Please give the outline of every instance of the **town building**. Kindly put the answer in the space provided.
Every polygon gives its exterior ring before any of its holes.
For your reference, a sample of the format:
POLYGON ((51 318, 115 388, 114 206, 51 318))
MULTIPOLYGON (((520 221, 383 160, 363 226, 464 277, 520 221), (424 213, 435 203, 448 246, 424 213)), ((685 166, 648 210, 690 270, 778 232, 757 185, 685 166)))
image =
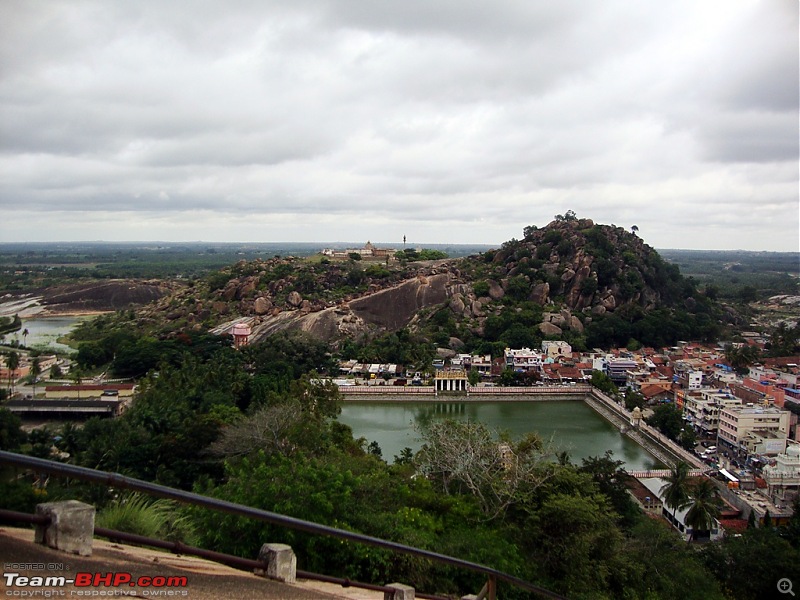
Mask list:
POLYGON ((750 449, 754 443, 765 443, 768 449, 767 454, 774 453, 783 444, 784 449, 789 430, 789 412, 773 407, 764 407, 751 405, 730 406, 720 409, 719 419, 718 440, 720 444, 736 452, 741 456, 750 454, 750 449), (760 442, 748 434, 755 431, 760 437, 760 442))
POLYGON ((674 528, 678 530, 686 542, 693 538, 697 540, 709 539, 714 541, 722 538, 724 534, 719 521, 715 519, 712 528, 708 531, 698 531, 695 536, 691 527, 687 526, 686 521, 686 516, 690 510, 690 506, 680 509, 675 510, 667 506, 664 500, 664 496, 663 489, 667 482, 663 479, 659 478, 641 478, 640 482, 661 504, 661 514, 674 528))
POLYGON ((800 493, 800 444, 791 443, 784 452, 776 456, 774 464, 764 467, 762 471, 762 476, 766 483, 766 494, 776 505, 789 506, 800 493))
POLYGON ((552 340, 544 340, 541 345, 541 349, 545 359, 550 359, 571 358, 572 353, 572 349, 571 345, 564 341, 552 340))
POLYGON ((541 373, 542 369, 542 356, 529 348, 514 349, 506 348, 504 352, 505 367, 516 372, 530 372, 532 371, 541 373))
POLYGON ((442 370, 435 373, 434 381, 435 391, 437 394, 441 392, 467 392, 469 385, 466 371, 460 370, 442 370))
POLYGON ((687 422, 693 426, 696 432, 707 437, 716 437, 719 428, 720 412, 723 408, 742 406, 742 401, 726 390, 720 389, 707 389, 695 390, 695 393, 683 395, 683 411, 687 422))

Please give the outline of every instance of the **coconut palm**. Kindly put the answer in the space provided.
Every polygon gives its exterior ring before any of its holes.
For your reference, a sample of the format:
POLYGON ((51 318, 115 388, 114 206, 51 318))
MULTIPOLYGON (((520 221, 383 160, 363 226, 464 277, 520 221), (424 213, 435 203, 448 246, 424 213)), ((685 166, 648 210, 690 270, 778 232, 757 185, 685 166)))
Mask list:
POLYGON ((8 370, 9 388, 9 392, 13 391, 13 387, 15 380, 14 376, 17 368, 18 368, 20 360, 18 353, 12 351, 7 354, 5 362, 8 370))
POLYGON ((688 511, 685 518, 685 522, 687 526, 692 528, 691 540, 695 540, 699 531, 709 531, 715 523, 715 520, 719 518, 721 510, 721 501, 719 497, 718 491, 712 482, 708 479, 703 479, 692 488, 692 495, 691 506, 688 511))
POLYGON ((23 341, 23 345, 26 346, 27 344, 27 337, 29 334, 29 332, 27 328, 26 328, 22 330, 23 341))
POLYGON ((665 479, 666 482, 660 490, 664 497, 664 502, 666 506, 672 509, 672 520, 674 521, 677 510, 687 507, 690 503, 688 475, 689 473, 689 465, 683 461, 678 461, 670 471, 670 473, 665 479))
POLYGON ((36 384, 40 374, 41 374, 41 366, 39 357, 34 357, 31 362, 31 367, 30 371, 33 390, 33 396, 35 399, 36 393, 36 384))

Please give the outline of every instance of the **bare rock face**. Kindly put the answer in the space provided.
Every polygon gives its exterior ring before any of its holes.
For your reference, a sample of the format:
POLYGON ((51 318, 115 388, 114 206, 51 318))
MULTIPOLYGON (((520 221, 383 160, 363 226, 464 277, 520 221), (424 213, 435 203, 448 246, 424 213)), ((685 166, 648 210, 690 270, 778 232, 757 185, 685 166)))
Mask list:
POLYGON ((483 303, 479 300, 474 300, 471 304, 470 310, 473 317, 478 317, 484 316, 483 309, 483 303))
POLYGON ((241 299, 245 298, 252 294, 255 290, 257 286, 258 280, 254 277, 248 277, 239 287, 236 293, 236 298, 241 299))
POLYGON ((579 333, 584 333, 584 326, 578 317, 573 315, 570 318, 568 322, 568 326, 570 330, 575 331, 579 333))
POLYGON ((461 294, 456 294, 450 299, 449 306, 452 312, 458 315, 464 314, 465 304, 461 294))
POLYGON ((489 285, 489 296, 491 299, 496 301, 501 299, 504 297, 505 293, 503 289, 496 281, 492 280, 488 281, 489 285))
POLYGON ((226 285, 222 293, 222 298, 227 301, 233 300, 236 296, 238 289, 238 284, 235 280, 230 280, 226 285))
POLYGON ((613 294, 609 294, 602 300, 601 305, 608 311, 613 311, 616 307, 616 300, 613 294))
POLYGON ((567 317, 570 315, 564 316, 563 311, 559 313, 543 313, 543 322, 552 324, 556 326, 561 328, 565 326, 567 322, 567 317))
POLYGON ((295 308, 299 307, 302 304, 303 300, 300 294, 296 291, 292 291, 287 297, 287 301, 289 305, 295 308))
POLYGON ((260 297, 255 300, 254 307, 254 311, 256 315, 265 315, 270 311, 272 307, 272 303, 267 299, 263 297, 260 297))
POLYGON ((544 322, 539 325, 540 332, 544 335, 550 335, 557 336, 562 334, 563 330, 555 324, 548 322, 544 322))
POLYGON ((592 308, 592 314, 596 316, 600 316, 606 313, 607 311, 605 307, 601 304, 598 304, 592 308))
POLYGON ((548 283, 544 282, 545 283, 540 283, 533 287, 530 294, 530 300, 538 304, 543 306, 548 303, 549 299, 550 287, 548 283))
POLYGON ((453 350, 457 352, 463 349, 465 346, 464 342, 460 339, 456 337, 449 337, 449 347, 453 350))

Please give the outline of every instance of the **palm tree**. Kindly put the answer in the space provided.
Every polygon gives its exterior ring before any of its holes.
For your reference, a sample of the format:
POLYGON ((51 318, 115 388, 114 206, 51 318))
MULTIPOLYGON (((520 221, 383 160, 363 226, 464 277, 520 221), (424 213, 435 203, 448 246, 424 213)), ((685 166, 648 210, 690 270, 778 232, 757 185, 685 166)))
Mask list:
POLYGON ((635 235, 639 230, 639 229, 637 225, 633 225, 631 228, 632 231, 635 235))
POLYGON ((679 461, 675 465, 665 480, 666 482, 660 490, 664 497, 664 504, 673 510, 672 517, 673 523, 675 520, 675 514, 677 510, 685 508, 690 504, 688 475, 689 471, 689 465, 683 461, 679 461))
POLYGON ((8 370, 9 386, 9 391, 12 391, 15 380, 14 376, 17 368, 18 368, 20 360, 18 353, 12 351, 8 353, 5 362, 8 370))
POLYGON ((692 488, 692 495, 691 506, 686 514, 685 521, 686 526, 692 528, 691 541, 695 540, 699 531, 708 531, 714 526, 716 519, 720 517, 721 502, 716 488, 712 482, 708 479, 703 479, 692 488))
POLYGON ((35 399, 36 391, 36 384, 38 379, 41 372, 40 357, 34 357, 31 363, 31 370, 30 370, 33 389, 33 396, 35 399))
POLYGON ((27 337, 29 334, 29 332, 27 328, 26 328, 22 330, 23 341, 23 345, 26 346, 27 344, 27 337))

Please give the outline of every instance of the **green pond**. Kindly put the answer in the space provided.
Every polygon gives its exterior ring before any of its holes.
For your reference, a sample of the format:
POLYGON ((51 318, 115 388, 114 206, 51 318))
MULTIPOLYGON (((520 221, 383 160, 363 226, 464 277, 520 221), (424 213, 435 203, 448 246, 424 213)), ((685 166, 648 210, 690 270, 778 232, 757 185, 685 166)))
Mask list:
POLYGON ((522 401, 504 402, 500 401, 438 402, 389 402, 379 400, 344 402, 339 420, 352 428, 355 438, 364 437, 368 442, 377 441, 386 461, 391 462, 406 446, 415 451, 421 447, 420 428, 433 419, 450 418, 467 419, 482 423, 495 431, 508 431, 515 439, 535 430, 544 438, 552 438, 558 448, 569 452, 573 462, 580 464, 581 459, 593 456, 601 456, 610 449, 615 459, 624 461, 627 470, 643 470, 658 466, 658 462, 643 448, 623 434, 582 401, 552 401, 540 402, 522 401))

